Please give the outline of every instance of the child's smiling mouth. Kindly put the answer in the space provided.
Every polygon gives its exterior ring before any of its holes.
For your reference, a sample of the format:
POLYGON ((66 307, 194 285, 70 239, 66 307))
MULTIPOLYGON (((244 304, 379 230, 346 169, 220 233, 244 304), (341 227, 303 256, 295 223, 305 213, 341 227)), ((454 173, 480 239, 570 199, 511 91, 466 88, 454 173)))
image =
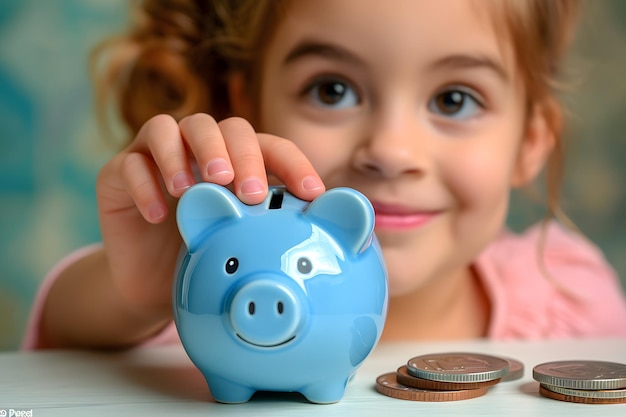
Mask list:
POLYGON ((406 230, 420 227, 426 224, 440 213, 437 211, 416 209, 401 205, 388 204, 379 202, 372 202, 375 212, 375 221, 376 229, 395 230, 406 230))

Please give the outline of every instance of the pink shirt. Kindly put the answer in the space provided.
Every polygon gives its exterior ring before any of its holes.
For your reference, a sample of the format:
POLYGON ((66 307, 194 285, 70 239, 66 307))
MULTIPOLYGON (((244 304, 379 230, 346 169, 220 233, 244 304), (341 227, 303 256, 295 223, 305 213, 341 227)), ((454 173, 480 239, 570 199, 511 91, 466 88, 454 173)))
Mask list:
POLYGON ((487 336, 494 339, 526 339, 584 337, 626 337, 626 303, 621 285, 615 272, 607 262, 600 250, 581 235, 567 230, 555 223, 549 223, 543 250, 538 245, 541 239, 542 229, 539 225, 531 228, 522 235, 516 235, 509 232, 502 233, 479 257, 475 264, 491 303, 491 321, 487 336))
MULTIPOLYGON (((519 236, 505 230, 480 255, 474 264, 490 302, 491 314, 487 337, 500 340, 581 337, 626 337, 626 301, 617 276, 598 248, 581 236, 563 229, 554 222, 548 226, 545 243, 542 252, 539 246, 542 230, 537 225, 519 236)), ((38 332, 43 304, 50 288, 63 269, 79 258, 98 249, 100 245, 92 245, 71 254, 54 267, 44 280, 34 303, 23 344, 24 349, 46 348, 38 332)), ((148 345, 181 343, 173 323, 156 336, 146 341, 148 345)))

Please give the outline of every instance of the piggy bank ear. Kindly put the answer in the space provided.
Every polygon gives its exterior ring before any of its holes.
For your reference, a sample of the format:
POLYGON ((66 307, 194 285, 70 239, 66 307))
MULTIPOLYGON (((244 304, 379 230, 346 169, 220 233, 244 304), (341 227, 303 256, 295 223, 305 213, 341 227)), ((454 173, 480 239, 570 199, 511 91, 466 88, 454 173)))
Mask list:
POLYGON ((367 198, 357 191, 349 188, 334 188, 317 197, 305 210, 303 214, 327 230, 341 242, 354 254, 358 254, 367 248, 371 242, 375 221, 373 208, 367 198))
POLYGON ((227 189, 219 185, 208 183, 200 183, 193 186, 185 192, 178 202, 177 213, 177 222, 180 233, 189 251, 194 252, 199 246, 203 237, 208 229, 220 223, 230 219, 234 219, 242 217, 239 200, 227 189))

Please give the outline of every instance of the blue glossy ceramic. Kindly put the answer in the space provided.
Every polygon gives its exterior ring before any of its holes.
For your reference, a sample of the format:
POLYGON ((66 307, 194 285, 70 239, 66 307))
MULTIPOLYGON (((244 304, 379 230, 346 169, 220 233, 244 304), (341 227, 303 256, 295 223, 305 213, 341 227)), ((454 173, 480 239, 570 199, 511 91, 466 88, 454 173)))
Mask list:
POLYGON ((333 403, 341 399, 349 379, 375 346, 382 332, 388 301, 387 277, 380 248, 374 234, 374 212, 368 200, 356 190, 341 188, 329 190, 310 203, 297 199, 283 188, 273 187, 264 203, 251 206, 243 204, 226 188, 212 184, 200 183, 190 188, 179 201, 177 212, 178 226, 186 247, 177 267, 174 286, 175 322, 184 347, 191 359, 204 375, 215 400, 226 403, 247 402, 256 391, 300 392, 313 403, 333 403))

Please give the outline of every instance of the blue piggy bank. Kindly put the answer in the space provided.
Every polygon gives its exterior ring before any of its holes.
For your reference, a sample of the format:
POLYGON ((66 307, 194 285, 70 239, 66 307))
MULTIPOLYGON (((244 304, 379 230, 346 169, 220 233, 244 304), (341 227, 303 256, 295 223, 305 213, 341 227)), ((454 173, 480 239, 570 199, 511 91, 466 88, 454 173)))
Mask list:
POLYGON ((374 213, 369 201, 357 191, 346 188, 337 188, 326 192, 310 203, 297 199, 282 188, 272 187, 264 203, 252 206, 243 205, 227 188, 201 182, 187 190, 180 200, 177 211, 178 226, 187 250, 182 253, 174 281, 174 315, 178 332, 187 354, 203 374, 216 401, 226 403, 246 403, 256 391, 300 392, 313 403, 334 403, 342 398, 349 379, 375 346, 382 332, 388 301, 387 277, 381 252, 374 234, 374 213))

